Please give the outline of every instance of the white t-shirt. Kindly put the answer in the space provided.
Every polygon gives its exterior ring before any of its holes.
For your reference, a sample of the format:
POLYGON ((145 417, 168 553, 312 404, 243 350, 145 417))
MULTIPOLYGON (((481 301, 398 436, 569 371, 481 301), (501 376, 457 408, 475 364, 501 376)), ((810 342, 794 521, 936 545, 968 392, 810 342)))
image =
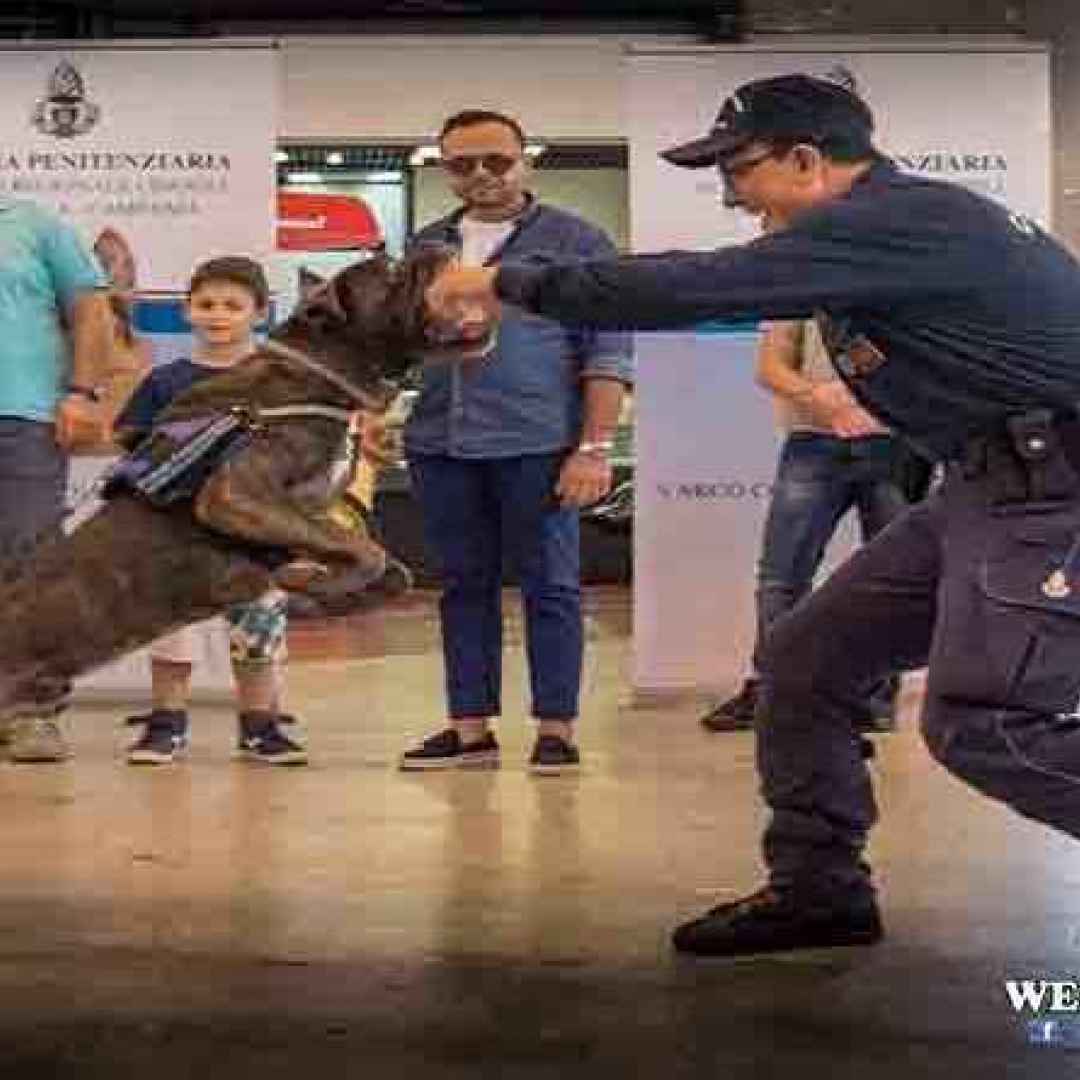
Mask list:
POLYGON ((511 234, 516 226, 516 219, 496 222, 488 222, 471 219, 466 215, 461 220, 459 226, 462 239, 462 248, 461 261, 466 266, 482 266, 511 234))

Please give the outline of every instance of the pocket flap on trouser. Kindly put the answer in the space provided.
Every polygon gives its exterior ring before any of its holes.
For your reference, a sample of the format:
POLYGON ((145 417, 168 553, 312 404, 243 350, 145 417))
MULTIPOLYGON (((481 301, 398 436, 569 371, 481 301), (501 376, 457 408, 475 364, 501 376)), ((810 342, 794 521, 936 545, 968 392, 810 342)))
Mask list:
POLYGON ((1016 523, 989 542, 982 569, 981 588, 988 598, 1005 605, 1080 617, 1080 535, 1073 515, 1064 523, 1055 514, 1051 520, 1016 523))

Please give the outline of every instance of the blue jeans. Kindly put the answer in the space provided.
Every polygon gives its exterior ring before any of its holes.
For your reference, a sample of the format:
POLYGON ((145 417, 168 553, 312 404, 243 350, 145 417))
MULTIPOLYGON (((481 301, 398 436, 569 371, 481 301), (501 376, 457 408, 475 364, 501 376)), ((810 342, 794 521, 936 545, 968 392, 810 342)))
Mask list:
POLYGON ((794 432, 787 437, 781 451, 765 527, 757 578, 757 623, 753 665, 757 669, 768 628, 810 592, 827 546, 842 518, 851 508, 857 509, 863 541, 869 540, 908 506, 895 478, 896 441, 886 435, 849 439, 809 432, 794 432))
POLYGON ((532 698, 532 715, 538 719, 569 720, 577 717, 584 642, 580 579, 579 511, 559 508, 552 497, 564 455, 559 453, 495 459, 458 459, 442 456, 416 456, 409 461, 413 487, 421 505, 427 542, 442 564, 443 590, 440 609, 449 717, 494 717, 501 712, 502 615, 501 600, 504 558, 517 570, 524 602, 526 642, 532 698))
POLYGON ((56 444, 53 424, 11 417, 0 417, 0 559, 24 554, 31 545, 58 525, 64 512, 68 470, 67 455, 56 444))

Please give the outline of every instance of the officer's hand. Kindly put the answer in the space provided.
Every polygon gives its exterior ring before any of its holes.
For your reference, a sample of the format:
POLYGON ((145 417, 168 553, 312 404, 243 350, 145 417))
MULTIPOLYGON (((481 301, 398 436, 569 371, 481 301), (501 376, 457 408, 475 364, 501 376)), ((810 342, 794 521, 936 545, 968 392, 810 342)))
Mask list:
POLYGON ((609 493, 612 485, 612 468, 606 457, 597 453, 586 453, 575 451, 569 455, 563 465, 556 487, 556 495, 563 506, 584 507, 597 502, 609 493))
POLYGON ((71 451, 81 446, 95 445, 103 441, 107 433, 108 419, 102 405, 80 394, 69 394, 58 403, 55 416, 55 440, 62 450, 71 451))
POLYGON ((453 263, 439 273, 427 290, 426 297, 430 315, 441 325, 456 327, 466 339, 473 333, 480 334, 497 320, 501 305, 494 291, 495 267, 468 267, 453 263))

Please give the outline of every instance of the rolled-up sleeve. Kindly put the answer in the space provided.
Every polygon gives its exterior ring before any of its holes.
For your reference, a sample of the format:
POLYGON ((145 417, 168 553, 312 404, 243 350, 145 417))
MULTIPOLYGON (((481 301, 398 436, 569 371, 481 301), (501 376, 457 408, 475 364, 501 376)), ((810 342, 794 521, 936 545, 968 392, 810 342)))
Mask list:
MULTIPOLYGON (((582 378, 608 378, 631 384, 634 378, 633 335, 625 331, 609 330, 598 330, 579 326, 574 332, 582 364, 582 378)), ((605 233, 598 229, 582 230, 576 256, 583 260, 614 258, 617 253, 614 245, 605 233)))

